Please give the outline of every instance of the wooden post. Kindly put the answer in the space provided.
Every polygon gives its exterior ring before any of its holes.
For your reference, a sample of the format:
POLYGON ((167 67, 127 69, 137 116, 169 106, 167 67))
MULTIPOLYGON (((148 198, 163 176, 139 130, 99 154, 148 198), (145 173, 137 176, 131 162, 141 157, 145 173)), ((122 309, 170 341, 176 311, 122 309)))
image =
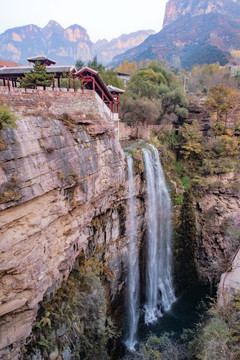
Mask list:
POLYGON ((58 88, 60 88, 60 77, 58 77, 58 88))
POLYGON ((3 82, 4 88, 6 86, 6 82, 4 78, 3 80, 3 82))
POLYGON ((7 78, 7 83, 8 89, 10 92, 10 83, 9 78, 7 78))
POLYGON ((119 116, 119 94, 117 94, 117 112, 119 116))

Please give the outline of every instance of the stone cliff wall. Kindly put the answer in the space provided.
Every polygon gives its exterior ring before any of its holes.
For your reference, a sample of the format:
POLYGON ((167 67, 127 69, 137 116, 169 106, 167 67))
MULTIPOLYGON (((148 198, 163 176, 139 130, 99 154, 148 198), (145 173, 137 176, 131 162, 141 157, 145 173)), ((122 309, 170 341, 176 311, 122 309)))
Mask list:
POLYGON ((208 189, 203 193, 198 195, 199 197, 196 206, 196 244, 195 259, 200 274, 203 279, 210 282, 218 281, 221 274, 229 267, 231 258, 239 245, 240 221, 239 211, 240 207, 240 197, 239 174, 237 169, 230 173, 208 178, 209 184, 208 189))
POLYGON ((13 360, 18 358, 19 349, 31 331, 38 309, 38 304, 46 293, 51 294, 69 274, 76 258, 81 253, 97 252, 99 245, 106 245, 106 258, 111 259, 111 270, 115 279, 112 283, 111 296, 115 294, 121 286, 119 279, 124 280, 121 276, 126 250, 126 242, 123 235, 123 226, 125 187, 125 165, 124 156, 112 124, 100 115, 99 104, 92 93, 84 94, 40 93, 36 94, 26 93, 0 93, 0 104, 6 103, 17 116, 17 130, 9 129, 0 131, 2 139, 0 155, 0 258, 0 276, 1 280, 0 311, 0 358, 13 360), (105 217, 103 230, 98 229, 98 236, 94 235, 94 219, 105 217))
POLYGON ((239 294, 240 290, 240 246, 239 246, 237 251, 234 256, 232 260, 231 265, 228 269, 224 274, 222 274, 218 292, 218 303, 220 306, 224 306, 228 304, 233 298, 239 294))

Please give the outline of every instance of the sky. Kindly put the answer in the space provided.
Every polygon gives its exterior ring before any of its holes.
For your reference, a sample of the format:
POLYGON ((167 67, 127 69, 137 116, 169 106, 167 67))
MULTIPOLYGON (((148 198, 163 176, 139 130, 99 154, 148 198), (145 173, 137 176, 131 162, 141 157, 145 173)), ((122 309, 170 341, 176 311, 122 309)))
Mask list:
POLYGON ((44 28, 51 19, 57 21, 62 27, 66 28, 71 25, 78 24, 86 29, 91 40, 95 41, 106 38, 108 40, 118 37, 122 34, 126 34, 140 30, 153 30, 157 32, 162 28, 163 17, 167 0, 121 0, 119 1, 107 0, 15 0, 0 0, 0 12, 1 16, 0 27, 0 34, 2 34, 5 30, 16 27, 30 24, 34 24, 44 28))

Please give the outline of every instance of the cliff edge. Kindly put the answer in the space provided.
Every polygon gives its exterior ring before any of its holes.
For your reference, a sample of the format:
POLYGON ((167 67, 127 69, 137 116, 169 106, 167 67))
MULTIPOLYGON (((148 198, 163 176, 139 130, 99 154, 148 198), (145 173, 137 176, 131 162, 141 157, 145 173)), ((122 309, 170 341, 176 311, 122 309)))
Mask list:
MULTIPOLYGON (((0 299, 0 358, 13 360, 18 358, 19 351, 31 331, 38 309, 38 304, 43 298, 44 294, 50 296, 69 274, 76 258, 80 252, 85 252, 90 238, 93 234, 93 230, 90 226, 92 219, 108 211, 111 215, 113 225, 109 225, 108 233, 99 237, 96 241, 112 244, 112 259, 117 246, 114 241, 120 237, 119 212, 116 208, 120 199, 119 189, 125 178, 125 168, 124 155, 116 136, 113 124, 105 116, 94 93, 76 94, 46 92, 30 93, 6 93, 1 91, 0 104, 7 104, 17 117, 17 129, 1 130, 2 141, 0 155, 0 259, 1 292, 0 299)), ((116 268, 116 279, 119 264, 113 261, 111 266, 116 268)), ((121 249, 118 255, 120 261, 121 249)))

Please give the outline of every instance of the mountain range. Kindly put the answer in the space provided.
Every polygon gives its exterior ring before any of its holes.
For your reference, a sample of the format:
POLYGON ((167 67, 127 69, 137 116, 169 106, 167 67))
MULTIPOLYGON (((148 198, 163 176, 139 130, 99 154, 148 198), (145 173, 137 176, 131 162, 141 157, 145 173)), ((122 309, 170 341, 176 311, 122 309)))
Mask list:
POLYGON ((154 30, 142 30, 130 34, 126 34, 110 41, 100 40, 94 43, 90 40, 86 29, 76 24, 65 29, 55 21, 51 20, 45 27, 41 28, 35 25, 28 25, 7 30, 0 36, 0 59, 26 64, 26 57, 43 54, 57 61, 57 64, 73 64, 80 59, 86 63, 96 55, 104 65, 109 64, 114 67, 126 60, 139 62, 148 59, 156 59, 162 61, 166 61, 176 68, 190 68, 196 64, 219 62, 222 66, 227 63, 240 64, 240 0, 169 0, 166 5, 163 27, 161 31, 155 34, 154 30))
POLYGON ((146 39, 151 34, 156 33, 152 30, 144 30, 124 35, 110 41, 105 40, 101 40, 94 43, 90 40, 86 29, 76 24, 64 29, 60 24, 52 19, 45 27, 41 28, 36 25, 28 25, 7 30, 0 35, 0 59, 17 62, 23 64, 27 63, 27 57, 35 56, 39 54, 43 54, 55 60, 58 65, 65 64, 74 64, 80 59, 85 62, 93 58, 94 54, 98 56, 98 60, 104 64, 109 63, 112 59, 116 55, 138 45, 146 39))
POLYGON ((116 56, 113 60, 112 65, 117 65, 125 60, 132 61, 132 60, 139 61, 142 59, 157 59, 161 61, 165 60, 177 68, 190 68, 196 64, 211 63, 218 62, 223 65, 229 62, 236 63, 240 63, 240 0, 169 0, 166 5, 165 15, 162 30, 156 34, 150 36, 142 43, 136 47, 130 49, 124 53, 116 56))

